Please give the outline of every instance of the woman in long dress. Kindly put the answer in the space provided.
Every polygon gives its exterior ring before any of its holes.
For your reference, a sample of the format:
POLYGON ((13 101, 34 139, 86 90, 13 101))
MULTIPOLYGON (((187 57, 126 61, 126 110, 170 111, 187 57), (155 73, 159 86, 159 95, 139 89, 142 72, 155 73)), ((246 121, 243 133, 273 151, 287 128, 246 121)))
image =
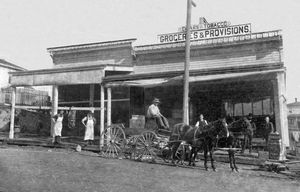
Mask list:
POLYGON ((59 114, 54 115, 56 116, 53 116, 54 125, 53 130, 54 144, 60 144, 61 142, 61 135, 62 129, 63 125, 62 127, 63 117, 63 111, 60 111, 59 114))
POLYGON ((85 126, 85 130, 84 141, 88 142, 86 143, 89 144, 93 144, 94 136, 94 125, 96 124, 96 120, 93 116, 93 113, 91 112, 89 112, 86 117, 85 116, 82 120, 83 125, 85 126))

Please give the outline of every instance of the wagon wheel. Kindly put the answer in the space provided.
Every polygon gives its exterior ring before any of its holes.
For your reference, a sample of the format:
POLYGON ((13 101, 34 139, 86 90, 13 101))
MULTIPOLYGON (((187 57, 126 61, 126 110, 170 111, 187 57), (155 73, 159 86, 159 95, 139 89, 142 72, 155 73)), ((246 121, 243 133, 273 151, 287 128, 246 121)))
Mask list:
POLYGON ((171 159, 171 149, 169 145, 167 144, 168 145, 164 145, 161 147, 159 155, 161 158, 165 163, 169 163, 171 159))
POLYGON ((137 159, 143 161, 150 161, 154 162, 157 156, 156 155, 158 148, 157 150, 158 145, 158 141, 157 136, 154 132, 150 131, 145 131, 137 138, 136 147, 136 151, 135 151, 137 159))
POLYGON ((124 154, 125 158, 133 159, 137 159, 136 148, 136 144, 139 136, 133 136, 128 139, 124 148, 125 150, 124 149, 124 154))
POLYGON ((122 154, 126 143, 125 134, 123 130, 120 126, 108 126, 101 135, 100 139, 103 138, 103 145, 101 148, 101 155, 107 158, 119 158, 122 154))

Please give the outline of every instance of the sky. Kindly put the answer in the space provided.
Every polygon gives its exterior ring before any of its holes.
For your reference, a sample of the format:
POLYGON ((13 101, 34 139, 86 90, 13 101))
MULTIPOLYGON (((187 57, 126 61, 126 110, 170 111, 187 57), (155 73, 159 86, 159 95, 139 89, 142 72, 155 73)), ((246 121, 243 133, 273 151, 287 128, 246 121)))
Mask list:
MULTIPOLYGON (((30 70, 35 69, 43 69, 53 67, 52 61, 46 49, 50 47, 115 40, 133 38, 138 38, 134 45, 152 44, 157 42, 157 34, 176 32, 180 26, 184 26, 186 21, 186 0, 69 0, 0 0, 0 57, 8 61, 30 70)), ((293 102, 295 97, 300 98, 300 62, 300 32, 300 0, 253 0, 249 1, 243 0, 193 0, 197 5, 192 11, 192 24, 198 24, 200 17, 205 17, 208 22, 219 21, 229 21, 233 24, 252 23, 252 32, 258 32, 282 29, 283 39, 284 63, 287 70, 287 93, 288 103, 293 102)))

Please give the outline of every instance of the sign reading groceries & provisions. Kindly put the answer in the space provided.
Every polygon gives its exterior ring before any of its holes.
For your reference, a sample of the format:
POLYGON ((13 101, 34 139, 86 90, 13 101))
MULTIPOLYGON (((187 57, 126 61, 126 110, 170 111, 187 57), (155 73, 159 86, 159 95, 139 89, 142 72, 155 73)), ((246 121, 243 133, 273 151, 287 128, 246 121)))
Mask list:
MULTIPOLYGON (((241 35, 251 34, 251 24, 230 25, 230 22, 226 21, 209 23, 204 19, 206 18, 201 17, 200 20, 200 24, 198 25, 192 25, 191 28, 191 40, 198 40, 214 38, 225 37, 241 35)), ((168 43, 181 42, 186 40, 186 36, 185 27, 181 27, 180 29, 179 27, 179 32, 175 33, 162 34, 158 35, 158 39, 159 43, 168 43)))

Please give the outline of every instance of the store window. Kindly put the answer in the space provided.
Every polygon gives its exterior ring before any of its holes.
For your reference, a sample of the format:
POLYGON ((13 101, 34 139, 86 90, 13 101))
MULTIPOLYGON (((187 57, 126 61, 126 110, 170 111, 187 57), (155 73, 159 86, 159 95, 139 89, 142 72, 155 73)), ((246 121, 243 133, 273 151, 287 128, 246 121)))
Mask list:
POLYGON ((290 118, 288 120, 288 124, 290 125, 294 125, 294 119, 290 118))
POLYGON ((262 115, 273 115, 273 108, 272 101, 270 98, 267 98, 256 101, 250 102, 241 102, 235 103, 232 101, 228 101, 224 102, 224 104, 225 110, 227 115, 234 116, 245 116, 249 114, 250 113, 254 113, 252 114, 257 116, 262 115))
POLYGON ((236 103, 234 106, 234 116, 243 116, 243 107, 242 103, 236 103))
POLYGON ((252 113, 252 103, 250 102, 248 103, 243 103, 243 114, 245 115, 249 115, 247 114, 252 113))
POLYGON ((262 115, 262 103, 259 101, 255 102, 253 102, 253 114, 256 115, 262 115))
POLYGON ((263 114, 266 115, 271 114, 271 108, 270 99, 269 98, 264 100, 263 101, 263 114))

